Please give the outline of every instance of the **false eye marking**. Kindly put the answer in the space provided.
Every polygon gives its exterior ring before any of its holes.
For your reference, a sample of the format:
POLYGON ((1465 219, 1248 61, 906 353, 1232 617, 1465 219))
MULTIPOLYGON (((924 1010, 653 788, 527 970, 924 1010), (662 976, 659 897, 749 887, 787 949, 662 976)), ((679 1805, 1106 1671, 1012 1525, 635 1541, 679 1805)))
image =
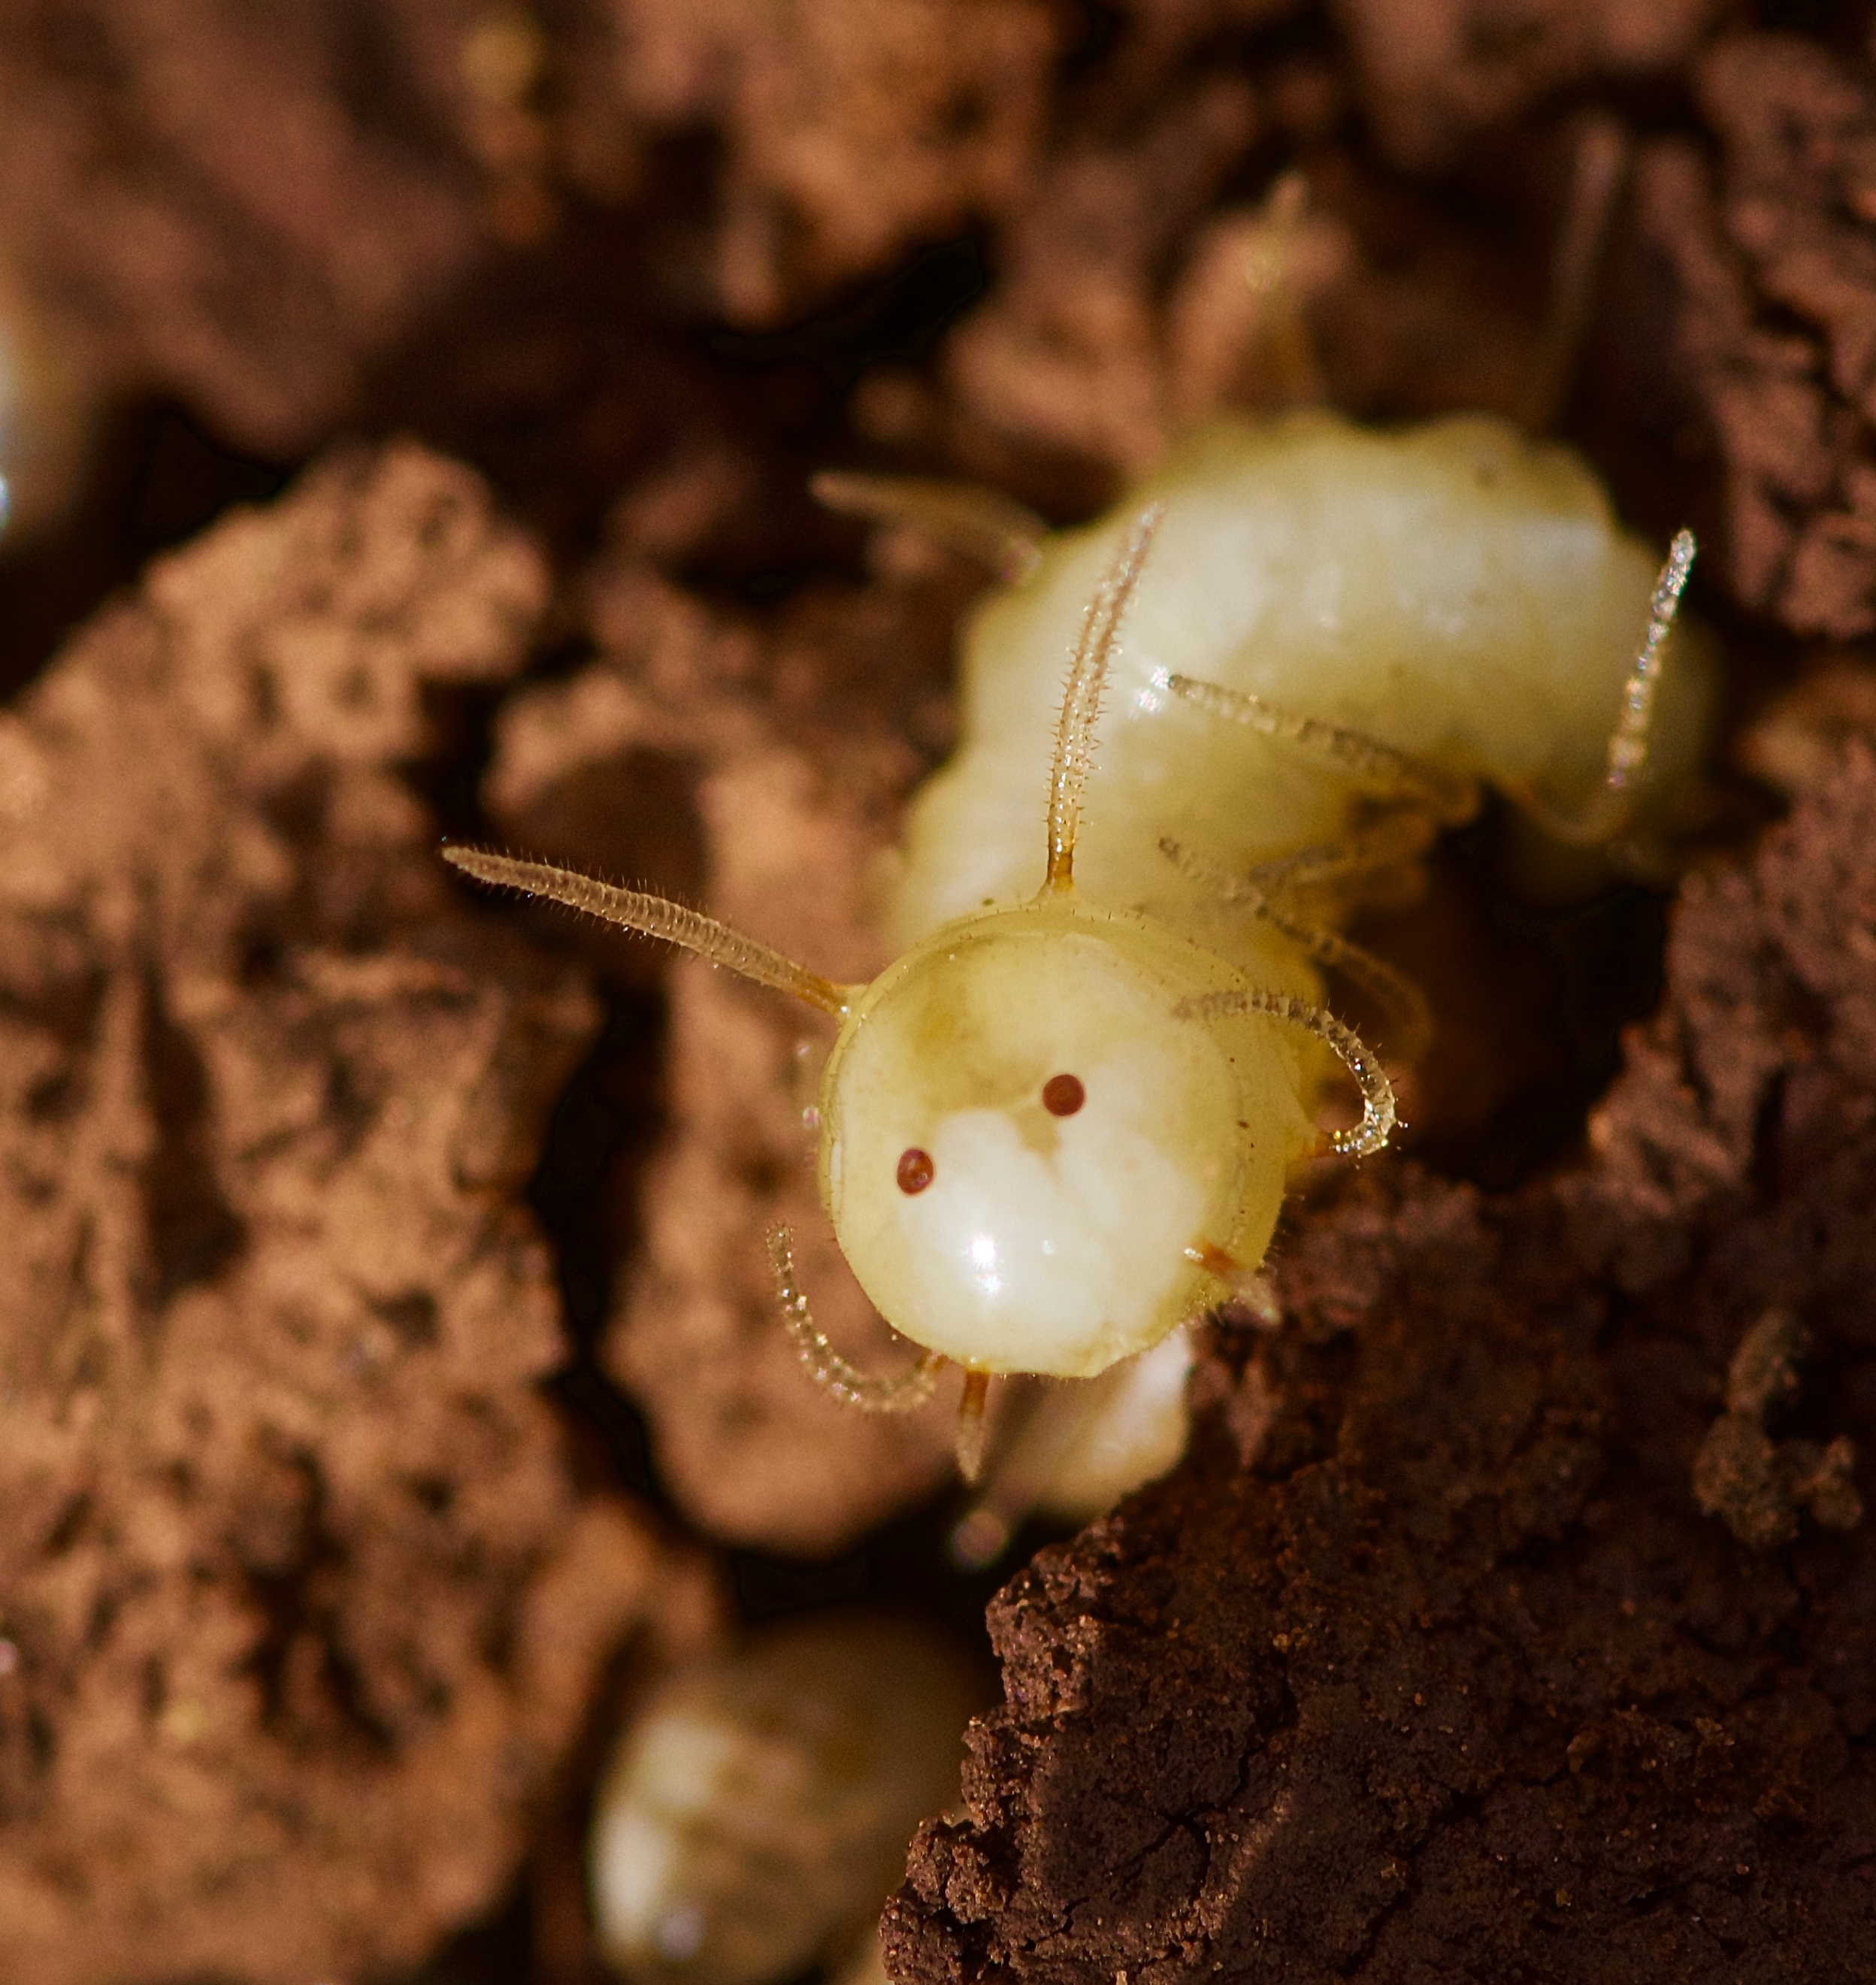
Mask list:
POLYGON ((908 1147, 901 1155, 896 1171, 896 1181, 901 1191, 910 1197, 921 1193, 931 1184, 935 1176, 935 1164, 928 1153, 918 1147, 908 1147))
POLYGON ((1078 1076, 1067 1072, 1054 1075, 1045 1082, 1042 1090, 1042 1099, 1045 1109, 1055 1117, 1064 1118, 1073 1116, 1082 1108, 1086 1099, 1085 1086, 1078 1076))

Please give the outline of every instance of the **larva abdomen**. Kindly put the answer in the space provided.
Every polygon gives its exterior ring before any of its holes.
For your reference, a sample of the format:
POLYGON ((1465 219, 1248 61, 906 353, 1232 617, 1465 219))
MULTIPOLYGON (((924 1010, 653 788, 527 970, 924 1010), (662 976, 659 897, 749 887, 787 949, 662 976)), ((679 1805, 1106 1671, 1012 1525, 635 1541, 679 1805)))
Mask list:
MULTIPOLYGON (((1617 522, 1602 485, 1575 454, 1486 416, 1464 416, 1390 434, 1316 410, 1270 422, 1218 421, 1195 434, 1105 520, 1048 539, 1031 575, 986 602, 967 637, 961 670, 962 744, 913 803, 894 902, 894 937, 901 945, 987 902, 1019 902, 1033 892, 1037 784, 1081 614, 1129 519, 1157 498, 1167 513, 1115 658, 1076 863, 1079 887, 1098 902, 1148 903, 1176 921, 1200 892, 1171 872, 1158 845, 1168 835, 1232 871, 1349 835, 1360 790, 1306 754, 1212 718, 1166 691, 1173 673, 1247 691, 1377 738, 1455 774, 1569 810, 1596 787, 1656 575, 1656 555, 1617 522)), ((1653 735, 1651 782, 1671 785, 1696 750, 1704 683, 1682 653, 1666 673, 1653 735)), ((1255 925, 1245 931, 1240 960, 1284 976, 1280 942, 1255 925)))

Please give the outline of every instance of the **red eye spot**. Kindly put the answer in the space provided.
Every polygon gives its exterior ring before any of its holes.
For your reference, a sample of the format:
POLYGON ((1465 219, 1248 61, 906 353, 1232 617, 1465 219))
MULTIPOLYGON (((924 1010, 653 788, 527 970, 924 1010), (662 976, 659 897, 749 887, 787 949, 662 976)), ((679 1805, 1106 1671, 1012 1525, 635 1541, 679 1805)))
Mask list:
POLYGON ((896 1181, 900 1191, 908 1195, 915 1195, 925 1190, 932 1182, 936 1174, 934 1161, 928 1153, 916 1147, 908 1148, 901 1154, 897 1167, 896 1181))
POLYGON ((1063 1073, 1051 1077, 1044 1085, 1041 1097, 1045 1107, 1053 1117, 1068 1117, 1079 1111, 1086 1101, 1086 1091, 1082 1082, 1073 1074, 1063 1073))

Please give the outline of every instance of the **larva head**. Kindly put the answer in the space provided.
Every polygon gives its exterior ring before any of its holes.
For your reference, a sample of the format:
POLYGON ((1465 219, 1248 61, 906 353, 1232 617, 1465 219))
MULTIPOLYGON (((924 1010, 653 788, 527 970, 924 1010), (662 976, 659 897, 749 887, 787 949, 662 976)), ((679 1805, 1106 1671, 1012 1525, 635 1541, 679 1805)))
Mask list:
POLYGON ((1180 1000, 1230 981, 1227 966, 1142 919, 1049 898, 952 925, 901 959, 864 992, 847 1015, 823 1080, 820 1160, 821 1193, 846 1257, 874 1303, 902 1335, 975 1369, 1088 1376, 1156 1342, 1216 1289, 1193 1257, 1209 1245, 1254 1264, 1268 1243, 1289 1162, 1312 1133, 1297 1107, 1295 1047, 1267 1022, 1176 1018, 1180 1000))

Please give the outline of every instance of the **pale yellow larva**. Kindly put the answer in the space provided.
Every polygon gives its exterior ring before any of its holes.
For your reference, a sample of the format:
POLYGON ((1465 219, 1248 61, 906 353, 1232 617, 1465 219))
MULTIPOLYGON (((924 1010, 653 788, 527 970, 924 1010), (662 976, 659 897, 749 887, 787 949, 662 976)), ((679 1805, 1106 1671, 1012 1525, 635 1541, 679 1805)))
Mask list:
POLYGON ((833 1613, 760 1631, 738 1651, 676 1670, 653 1688, 623 1733, 596 1795, 589 1847, 589 1883, 597 1942, 609 1964, 623 1977, 651 1985, 767 1985, 872 1941, 871 1923, 903 1872, 907 1839, 920 1820, 955 1796, 963 1725, 980 1702, 981 1679, 959 1651, 931 1630, 903 1621, 833 1613))
MULTIPOLYGON (((1022 571, 979 610, 965 648, 961 744, 913 804, 892 918, 903 953, 869 986, 841 986, 680 906, 559 870, 459 848, 447 855, 467 872, 669 939, 825 1009, 840 1023, 820 1089, 821 1194, 848 1262, 881 1313, 927 1354, 903 1380, 863 1378, 815 1330, 782 1235, 770 1237, 785 1314, 817 1377, 845 1399, 878 1411, 918 1403, 946 1359, 968 1372, 960 1453, 971 1473, 987 1375, 1014 1372, 1088 1379, 1149 1348, 1251 1275, 1266 1250, 1292 1165, 1323 1143, 1313 1117, 1337 1058, 1362 1090, 1362 1123, 1330 1141, 1357 1154, 1380 1148, 1392 1125, 1392 1092, 1374 1055, 1321 1004, 1325 964, 1411 1007, 1411 993, 1336 933, 1377 874, 1397 873, 1489 782, 1579 838, 1607 835, 1626 820, 1645 782, 1673 781, 1696 744, 1702 694, 1694 669, 1667 664, 1670 626, 1693 552, 1683 537, 1661 576, 1576 456, 1482 416, 1384 435, 1316 412, 1206 428, 1101 522, 1032 543, 993 501, 975 519, 1022 571)), ((845 494, 859 506, 970 519, 970 498, 886 485, 845 494)))

